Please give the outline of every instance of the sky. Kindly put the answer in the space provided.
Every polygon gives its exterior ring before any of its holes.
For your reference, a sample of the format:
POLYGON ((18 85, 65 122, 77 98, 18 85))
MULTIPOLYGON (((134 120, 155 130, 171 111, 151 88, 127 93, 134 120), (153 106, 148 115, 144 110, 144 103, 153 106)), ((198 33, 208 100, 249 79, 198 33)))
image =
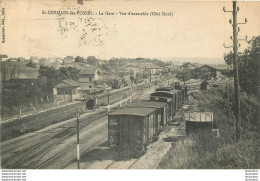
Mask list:
MULTIPOLYGON (((232 40, 229 38, 232 34, 232 27, 228 22, 232 17, 232 13, 224 13, 222 9, 224 5, 227 10, 232 10, 232 2, 226 1, 201 2, 143 1, 90 1, 80 5, 74 1, 32 0, 6 0, 2 2, 5 9, 5 43, 1 45, 1 54, 6 54, 10 57, 28 57, 32 56, 47 57, 53 57, 80 56, 85 57, 93 55, 101 59, 108 59, 112 57, 127 57, 131 58, 142 57, 152 58, 169 57, 213 57, 217 58, 224 63, 223 54, 232 50, 223 48, 223 42, 227 45, 232 45, 232 40), (42 11, 58 11, 65 10, 76 12, 90 10, 95 14, 91 16, 85 15, 64 15, 60 16, 47 14, 42 14, 42 11), (150 15, 150 12, 172 12, 174 16, 140 16, 120 15, 120 11, 125 13, 134 12, 139 13, 146 12, 150 15), (116 13, 113 15, 97 15, 104 12, 116 13)), ((248 23, 240 26, 239 38, 243 39, 246 34, 249 38, 260 35, 260 2, 237 2, 240 9, 238 13, 238 21, 243 23, 246 16, 248 23)), ((246 42, 241 41, 240 52, 248 46, 246 42)))

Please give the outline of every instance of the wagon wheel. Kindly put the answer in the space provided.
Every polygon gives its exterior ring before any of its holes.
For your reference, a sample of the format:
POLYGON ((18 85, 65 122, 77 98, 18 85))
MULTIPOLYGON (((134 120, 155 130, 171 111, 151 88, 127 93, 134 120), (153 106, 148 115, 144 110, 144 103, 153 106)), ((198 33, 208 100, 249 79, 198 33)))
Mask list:
POLYGON ((120 153, 120 157, 125 160, 127 157, 127 151, 126 150, 122 150, 120 153))
POLYGON ((128 150, 127 145, 123 145, 120 149, 119 152, 120 150, 120 157, 124 159, 126 159, 128 155, 128 150))
POLYGON ((142 155, 140 150, 137 150, 136 153, 136 158, 138 158, 142 155))
POLYGON ((145 146, 142 150, 142 155, 144 155, 146 153, 147 149, 145 146))

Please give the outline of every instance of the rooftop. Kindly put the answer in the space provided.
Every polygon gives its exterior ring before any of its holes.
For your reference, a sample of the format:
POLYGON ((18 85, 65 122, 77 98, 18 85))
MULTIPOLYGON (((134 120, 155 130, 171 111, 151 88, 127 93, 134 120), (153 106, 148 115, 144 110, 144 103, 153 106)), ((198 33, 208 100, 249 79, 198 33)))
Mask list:
POLYGON ((95 72, 96 74, 97 68, 84 68, 86 69, 82 69, 80 73, 81 74, 85 74, 92 75, 93 74, 94 76, 95 72))
POLYGON ((172 87, 161 87, 154 90, 158 91, 173 91, 175 89, 172 87))
POLYGON ((152 63, 130 63, 132 64, 128 64, 127 67, 132 66, 133 67, 137 67, 143 69, 161 69, 163 68, 152 63))
POLYGON ((79 83, 71 79, 65 79, 67 80, 62 80, 63 82, 73 87, 78 87, 79 85, 79 83))
POLYGON ((215 115, 211 112, 187 112, 185 113, 184 114, 184 119, 185 121, 198 122, 213 122, 213 115, 215 115))
POLYGON ((131 107, 141 107, 156 108, 161 108, 166 106, 166 103, 154 101, 142 101, 144 102, 139 102, 131 105, 131 107))
POLYGON ((182 67, 185 68, 183 67, 188 68, 196 68, 196 66, 194 64, 190 63, 186 63, 181 66, 179 67, 182 68, 182 67))
POLYGON ((154 96, 165 97, 172 98, 174 96, 175 92, 178 92, 175 90, 170 91, 172 92, 162 91, 158 91, 151 94, 149 95, 154 96))
POLYGON ((141 108, 129 107, 131 108, 125 108, 117 110, 116 111, 109 114, 110 115, 131 115, 142 116, 146 116, 150 114, 156 110, 157 109, 149 108, 143 108, 139 109, 141 108))
POLYGON ((200 69, 204 67, 207 67, 214 70, 218 70, 217 69, 208 65, 204 65, 195 69, 196 70, 200 69))

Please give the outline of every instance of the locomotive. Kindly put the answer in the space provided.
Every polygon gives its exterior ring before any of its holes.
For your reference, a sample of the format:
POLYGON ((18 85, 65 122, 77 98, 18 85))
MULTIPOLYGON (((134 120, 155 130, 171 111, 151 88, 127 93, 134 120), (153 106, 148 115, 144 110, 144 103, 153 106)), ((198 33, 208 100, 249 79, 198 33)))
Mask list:
POLYGON ((108 117, 108 140, 110 148, 118 151, 121 157, 125 158, 128 157, 139 157, 145 153, 147 145, 157 140, 160 133, 168 122, 172 121, 175 114, 178 109, 183 105, 186 100, 187 96, 187 88, 181 90, 177 90, 170 87, 164 87, 157 89, 154 93, 150 94, 149 100, 144 100, 140 102, 133 104, 129 107, 123 108, 109 114, 108 117))

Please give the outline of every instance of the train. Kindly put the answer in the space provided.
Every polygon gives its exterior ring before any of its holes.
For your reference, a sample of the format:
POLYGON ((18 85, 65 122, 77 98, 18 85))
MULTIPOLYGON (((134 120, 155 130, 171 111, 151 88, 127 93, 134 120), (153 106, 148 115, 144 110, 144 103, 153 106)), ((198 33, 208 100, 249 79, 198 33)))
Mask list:
POLYGON ((183 105, 187 98, 187 87, 181 90, 177 90, 171 87, 162 87, 155 90, 155 92, 151 93, 148 99, 140 102, 134 103, 127 107, 117 110, 108 114, 108 141, 110 149, 113 149, 119 152, 121 158, 137 157, 137 158, 144 154, 148 145, 158 139, 158 136, 167 124, 169 122, 173 121, 173 118, 177 110, 183 105))

